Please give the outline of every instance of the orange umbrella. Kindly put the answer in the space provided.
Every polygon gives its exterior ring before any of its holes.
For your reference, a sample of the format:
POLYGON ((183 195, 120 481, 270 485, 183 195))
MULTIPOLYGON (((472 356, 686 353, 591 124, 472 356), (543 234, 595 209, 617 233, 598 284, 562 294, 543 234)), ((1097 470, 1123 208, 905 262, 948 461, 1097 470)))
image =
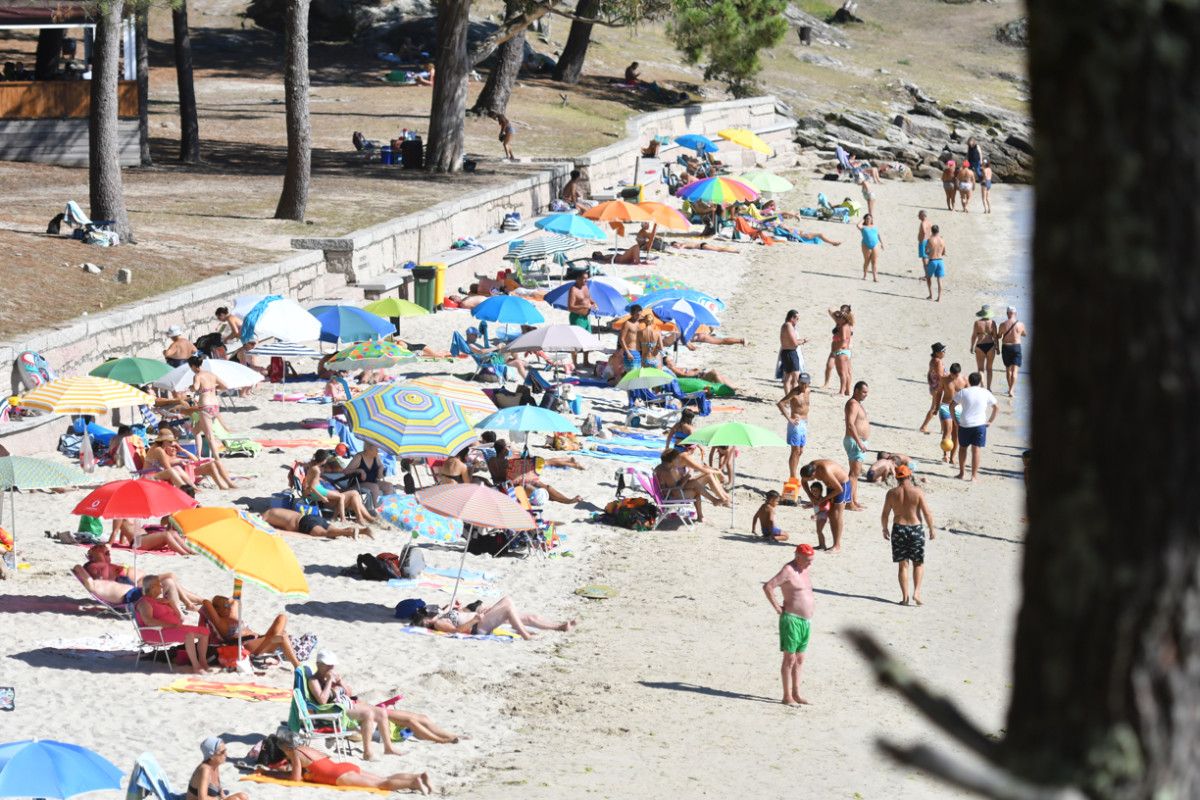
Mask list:
POLYGON ((653 202, 640 203, 639 208, 648 212, 651 216, 651 220, 654 224, 648 248, 652 248, 657 233, 657 229, 660 225, 666 229, 671 230, 686 231, 690 229, 691 223, 677 208, 661 203, 653 202))
POLYGON ((585 212, 582 216, 588 219, 600 222, 631 222, 652 221, 651 215, 636 204, 632 204, 617 200, 601 202, 585 212))

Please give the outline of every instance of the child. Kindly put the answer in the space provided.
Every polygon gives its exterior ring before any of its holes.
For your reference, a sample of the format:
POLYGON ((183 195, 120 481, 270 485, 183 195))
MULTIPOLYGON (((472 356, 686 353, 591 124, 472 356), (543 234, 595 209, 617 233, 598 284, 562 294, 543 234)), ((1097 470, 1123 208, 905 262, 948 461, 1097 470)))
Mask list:
POLYGON ((757 527, 761 526, 761 534, 763 538, 781 542, 787 540, 788 536, 776 525, 775 514, 780 498, 780 492, 772 490, 767 493, 764 502, 755 515, 752 521, 751 535, 754 535, 757 527))
POLYGON ((832 498, 826 495, 826 486, 821 481, 815 481, 809 484, 809 490, 813 499, 814 518, 816 522, 816 527, 818 539, 818 550, 826 550, 827 548, 824 532, 825 526, 829 518, 832 502, 832 498))
POLYGON ((716 460, 716 466, 723 474, 723 482, 726 488, 732 488, 734 483, 735 467, 738 451, 736 447, 728 446, 716 446, 711 448, 708 462, 711 467, 716 460))

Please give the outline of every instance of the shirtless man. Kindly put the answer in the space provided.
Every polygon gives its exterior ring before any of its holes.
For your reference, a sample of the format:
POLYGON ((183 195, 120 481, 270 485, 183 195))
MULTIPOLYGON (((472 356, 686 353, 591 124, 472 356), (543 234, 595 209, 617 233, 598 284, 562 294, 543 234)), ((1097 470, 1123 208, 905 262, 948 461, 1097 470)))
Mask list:
POLYGON ((217 308, 215 312, 215 317, 222 325, 222 341, 226 342, 235 341, 240 341, 242 322, 241 318, 233 314, 229 311, 228 307, 223 306, 217 308))
POLYGON ((946 252, 945 241, 941 235, 939 226, 935 225, 930 228, 930 238, 926 241, 925 252, 926 256, 925 269, 925 279, 928 291, 927 299, 934 300, 932 282, 936 278, 937 286, 937 296, 936 301, 940 302, 942 295, 942 280, 946 274, 944 259, 946 252))
POLYGON ((799 316, 799 312, 793 308, 787 312, 785 320, 780 329, 780 350, 778 358, 781 369, 785 394, 790 393, 798 384, 800 374, 806 371, 800 346, 808 341, 800 339, 795 326, 799 316))
POLYGON ((967 376, 962 375, 961 365, 956 362, 950 365, 949 372, 943 377, 939 393, 936 400, 938 404, 938 413, 943 441, 949 439, 952 444, 951 450, 943 451, 942 461, 946 463, 953 463, 953 455, 958 445, 958 425, 951 412, 951 406, 955 394, 967 385, 967 376))
MULTIPOLYGON (((569 313, 569 324, 582 328, 586 331, 591 332, 590 314, 597 306, 591 297, 588 285, 588 276, 586 272, 581 272, 576 275, 574 283, 568 292, 567 303, 567 309, 569 313)), ((588 353, 584 352, 584 366, 588 365, 588 353)), ((577 359, 577 353, 572 352, 573 361, 577 359)))
POLYGON ((177 326, 170 326, 166 332, 167 337, 172 341, 163 352, 164 360, 172 367, 178 367, 187 362, 190 357, 196 353, 196 349, 193 343, 184 336, 181 328, 177 326))
POLYGON ((923 270, 927 266, 928 258, 926 252, 926 243, 931 235, 931 223, 927 218, 927 212, 923 209, 918 212, 919 225, 918 230, 918 256, 921 261, 923 270))
POLYGON ((585 210, 591 208, 595 203, 588 200, 582 186, 580 184, 582 176, 580 170, 572 170, 570 174, 570 179, 564 186, 560 194, 560 198, 568 205, 574 208, 585 210))
POLYGON ((976 179, 975 174, 968 163, 964 161, 960 165, 956 175, 957 188, 962 212, 969 212, 968 206, 975 187, 976 179))
POLYGON ((829 512, 829 521, 833 539, 833 547, 831 552, 839 553, 844 523, 844 507, 851 499, 851 486, 849 474, 839 464, 829 459, 817 459, 804 466, 799 472, 806 492, 813 503, 817 503, 818 499, 809 483, 818 481, 825 486, 824 499, 832 499, 829 512))
MULTIPOLYGON (((1001 343, 1001 354, 1002 362, 1005 368, 1008 387, 1008 396, 1015 397, 1018 373, 1023 360, 1021 339, 1027 335, 1026 325, 1017 318, 1017 309, 1009 305, 1006 310, 1006 319, 1004 323, 998 326, 998 336, 1001 343)), ((990 370, 989 372, 989 389, 990 387, 990 370)))
POLYGON ((810 405, 810 387, 811 379, 808 373, 800 373, 798 377, 798 385, 788 392, 784 396, 777 404, 777 408, 787 421, 786 439, 790 449, 789 458, 789 478, 797 478, 800 460, 807 442, 808 424, 808 416, 810 405))
POLYGON ((898 485, 887 492, 881 516, 883 538, 891 542, 893 562, 898 564, 898 579, 902 594, 901 605, 909 605, 912 601, 918 606, 922 605, 920 591, 923 574, 925 525, 928 529, 929 540, 935 538, 933 518, 927 501, 922 490, 913 484, 911 468, 901 464, 895 471, 898 485), (912 567, 912 590, 910 594, 908 576, 910 562, 912 567), (889 531, 889 516, 892 523, 889 531))
POLYGON ((194 376, 191 390, 197 397, 196 403, 199 408, 199 417, 195 432, 196 448, 199 455, 203 455, 203 443, 206 438, 209 443, 210 456, 215 462, 219 457, 219 446, 212 430, 212 423, 220 413, 219 393, 229 388, 213 373, 200 370, 205 360, 200 355, 192 355, 187 362, 194 376))
POLYGON ((624 370, 628 371, 640 367, 642 363, 641 354, 639 347, 639 335, 643 325, 641 320, 642 306, 633 303, 630 307, 629 317, 622 326, 618 338, 618 352, 622 359, 624 370))
MULTIPOLYGON (((900 466, 904 466, 915 472, 916 463, 912 458, 903 454, 884 451, 878 451, 876 460, 863 477, 868 482, 877 482, 888 483, 895 475, 896 469, 900 466)), ((923 479, 914 478, 914 482, 923 483, 923 479)))
POLYGON ((814 559, 814 551, 811 545, 801 544, 796 547, 793 560, 784 565, 776 575, 763 585, 763 590, 779 618, 780 649, 782 653, 781 675, 783 687, 782 704, 787 705, 809 704, 800 693, 801 671, 811 632, 811 620, 815 607, 815 598, 808 568, 814 559), (783 600, 782 606, 776 599, 774 591, 778 588, 781 592, 783 600))
POLYGON ((929 393, 931 397, 931 405, 918 431, 927 434, 927 427, 938 410, 942 379, 945 375, 944 359, 946 351, 944 343, 936 342, 931 347, 930 363, 927 372, 927 382, 929 393))
POLYGON ((335 527, 327 524, 323 517, 316 515, 304 515, 299 512, 282 508, 270 508, 262 513, 261 518, 275 529, 331 539, 342 537, 356 538, 362 536, 374 538, 369 527, 335 527))
POLYGON ((866 452, 869 448, 870 424, 863 402, 868 396, 868 385, 864 380, 855 383, 853 396, 844 404, 845 433, 842 444, 847 454, 851 487, 851 510, 860 510, 865 507, 858 502, 858 482, 866 457, 866 452))

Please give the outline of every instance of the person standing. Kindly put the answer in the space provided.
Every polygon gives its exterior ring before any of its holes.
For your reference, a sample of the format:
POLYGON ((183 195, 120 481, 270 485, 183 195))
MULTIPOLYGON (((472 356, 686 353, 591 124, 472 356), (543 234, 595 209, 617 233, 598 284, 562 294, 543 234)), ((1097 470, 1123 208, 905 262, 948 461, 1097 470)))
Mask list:
POLYGON ((874 218, 875 204, 875 196, 870 186, 868 175, 864 172, 859 172, 858 178, 863 199, 867 206, 867 215, 874 218))
POLYGON ((172 367, 179 367, 186 363, 197 351, 193 343, 184 336, 182 329, 178 326, 170 326, 166 332, 166 336, 170 339, 170 343, 163 353, 164 360, 172 367))
POLYGON ((938 404, 938 414, 941 428, 942 442, 950 441, 948 448, 943 445, 943 462, 948 463, 953 463, 953 457, 958 445, 959 424, 952 411, 953 399, 956 393, 967 386, 967 380, 961 373, 961 366, 957 361, 950 365, 948 373, 943 377, 937 400, 938 404))
POLYGON ((777 404, 777 408, 787 421, 786 440, 789 447, 789 478, 797 478, 800 461, 807 441, 811 377, 806 373, 799 373, 798 385, 788 392, 784 396, 777 404))
POLYGON ((918 212, 919 225, 918 230, 918 257, 922 263, 923 272, 928 262, 928 257, 926 251, 927 242, 932 234, 931 227, 931 223, 927 218, 927 212, 923 209, 918 212))
POLYGON ((506 159, 511 161, 515 159, 511 145, 515 134, 515 128, 509 120, 504 114, 496 114, 495 118, 499 126, 499 140, 502 145, 506 159))
POLYGON ((944 360, 946 349, 944 344, 937 342, 931 346, 931 354, 927 374, 927 382, 929 393, 931 397, 931 405, 919 429, 920 433, 928 433, 927 426, 938 412, 942 380, 945 376, 944 360))
POLYGON ((966 158, 967 164, 975 176, 977 182, 982 180, 983 176, 982 167, 984 160, 982 156, 982 151, 974 137, 969 137, 967 143, 967 154, 966 158))
POLYGON ((1001 344, 1001 358, 1006 371, 1009 397, 1015 397, 1018 373, 1023 361, 1022 346, 1021 341, 1027 334, 1026 326, 1017 318, 1017 309, 1009 305, 1006 310, 1006 319, 1004 325, 999 327, 998 334, 1001 344))
MULTIPOLYGON (((590 313, 597 307, 590 295, 590 289, 588 285, 588 274, 580 271, 575 277, 574 283, 568 291, 567 304, 569 315, 569 324, 591 332, 590 313)), ((588 365, 588 353, 584 352, 584 365, 588 365)), ((577 353, 572 353, 573 359, 577 357, 577 353)))
POLYGON ((830 501, 829 522, 833 538, 832 552, 839 553, 844 523, 844 515, 845 505, 851 501, 851 487, 849 475, 839 464, 829 459, 817 459, 804 466, 800 471, 806 493, 815 506, 821 505, 824 501, 830 501), (814 485, 818 482, 826 488, 822 496, 815 494, 814 485))
POLYGON ((853 396, 845 403, 844 409, 845 431, 843 446, 847 454, 851 487, 851 510, 859 510, 865 507, 858 502, 858 480, 869 449, 870 423, 863 404, 868 394, 868 385, 864 380, 855 383, 853 396))
POLYGON ((973 325, 969 350, 975 354, 977 365, 977 370, 986 376, 986 388, 990 391, 993 374, 993 366, 996 354, 997 326, 993 319, 993 313, 990 305, 984 304, 976 314, 977 318, 973 325))
POLYGON ((886 493, 881 519, 884 540, 890 540, 893 563, 898 564, 898 579, 902 594, 901 605, 909 605, 912 601, 918 606, 922 605, 920 592, 923 575, 925 525, 928 529, 929 540, 935 538, 933 517, 923 491, 914 484, 911 467, 901 464, 895 468, 897 486, 886 493), (910 563, 912 574, 912 590, 910 594, 908 577, 910 563), (889 516, 892 523, 889 531, 889 516))
POLYGON ((873 215, 869 213, 863 217, 861 223, 857 226, 861 234, 861 247, 864 259, 863 266, 863 281, 867 278, 868 271, 872 274, 874 282, 878 282, 877 271, 879 255, 884 248, 880 234, 874 223, 873 215))
POLYGON ((828 385, 831 368, 836 370, 839 380, 838 394, 847 396, 851 395, 852 371, 852 342, 854 333, 855 317, 849 305, 843 305, 838 309, 829 309, 828 313, 835 323, 832 333, 831 353, 826 366, 825 386, 828 385))
POLYGON ((959 453, 959 479, 965 479, 966 451, 971 450, 971 482, 976 481, 981 457, 981 449, 986 446, 987 427, 993 422, 998 412, 998 403, 993 394, 982 386, 982 375, 977 372, 970 374, 967 388, 959 390, 954 396, 950 407, 953 414, 955 406, 961 406, 961 415, 958 425, 959 453))
POLYGON ((957 183, 956 176, 957 172, 955 160, 948 160, 942 173, 941 178, 945 194, 946 205, 949 211, 954 211, 954 202, 957 191, 957 183))
POLYGON ((642 363, 641 354, 639 347, 639 334, 642 328, 641 316, 642 310, 641 306, 633 303, 630 307, 628 317, 621 327, 618 337, 618 351, 622 358, 624 371, 628 371, 640 367, 642 363))
POLYGON ((942 280, 946 275, 944 260, 946 253, 945 241, 941 235, 939 226, 933 225, 931 229, 930 237, 926 243, 925 252, 927 259, 925 265, 925 278, 928 290, 928 299, 933 300, 933 282, 936 278, 937 286, 937 295, 936 302, 940 302, 942 295, 942 280))
POLYGON ((992 187, 993 177, 993 173, 988 160, 983 158, 982 163, 982 169, 979 183, 981 194, 981 200, 986 214, 991 214, 990 195, 990 191, 992 187))
POLYGON ((800 374, 804 371, 804 362, 800 346, 808 340, 801 340, 795 327, 800 313, 796 309, 791 309, 786 313, 785 320, 780 329, 780 350, 778 360, 779 368, 783 381, 783 386, 785 393, 790 393, 798 384, 800 374))
POLYGON ((969 212, 968 206, 972 196, 976 181, 976 177, 970 166, 964 161, 960 166, 956 174, 957 186, 962 212, 969 212))
POLYGON ((780 647, 782 653, 781 676, 783 688, 782 704, 787 705, 809 704, 800 693, 801 673, 811 634, 811 621, 815 607, 815 599, 809 570, 815 555, 812 545, 800 544, 795 549, 793 559, 782 567, 778 573, 763 585, 763 591, 778 616, 780 647), (775 595, 776 589, 780 590, 783 601, 781 605, 775 595))

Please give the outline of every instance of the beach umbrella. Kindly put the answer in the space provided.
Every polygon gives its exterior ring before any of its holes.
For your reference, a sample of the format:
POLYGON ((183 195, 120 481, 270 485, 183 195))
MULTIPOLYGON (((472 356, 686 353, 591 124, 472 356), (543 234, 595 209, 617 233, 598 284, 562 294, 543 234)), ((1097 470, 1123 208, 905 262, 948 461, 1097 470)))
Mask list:
POLYGON ((522 243, 515 248, 508 251, 503 257, 506 260, 523 261, 544 259, 562 253, 569 252, 583 246, 585 242, 572 236, 556 235, 542 236, 522 243))
POLYGON ((746 128, 727 128, 718 131, 717 135, 722 138, 740 146, 769 156, 773 154, 773 149, 756 134, 746 128))
POLYGON ((657 274, 641 274, 631 276, 627 279, 631 282, 641 284, 643 292, 648 293, 664 289, 691 289, 690 285, 683 280, 670 278, 657 274))
POLYGON ((477 440, 465 410, 453 402, 424 389, 408 386, 377 386, 345 403, 353 432, 396 456, 409 458, 442 457, 453 455, 477 440))
POLYGON ((578 426, 562 414, 533 405, 521 405, 500 410, 493 414, 479 421, 476 425, 477 429, 509 431, 515 432, 578 433, 578 426))
POLYGON ((558 352, 595 351, 604 349, 604 345, 596 335, 575 325, 556 324, 544 326, 521 335, 503 348, 508 352, 534 352, 539 351, 558 352))
POLYGON ((322 353, 310 347, 292 342, 286 341, 272 341, 265 343, 260 343, 246 353, 253 357, 277 357, 287 360, 306 358, 319 359, 323 357, 322 353))
MULTIPOLYGON (((227 388, 236 390, 250 387, 264 381, 264 375, 237 362, 223 359, 205 359, 201 367, 201 371, 209 372, 215 375, 227 388)), ((153 382, 154 386, 171 391, 184 391, 193 385, 195 375, 187 363, 172 369, 165 375, 153 382)))
POLYGON ((181 510, 198 506, 197 501, 186 493, 166 481, 142 479, 127 479, 110 482, 96 488, 78 503, 71 513, 106 519, 156 519, 181 510))
POLYGON ((639 285, 634 283, 627 279, 613 275, 601 275, 590 278, 590 280, 604 284, 615 290, 623 296, 630 297, 640 294, 642 290, 639 285))
POLYGON ((791 191, 794 187, 791 182, 768 171, 760 170, 743 173, 737 179, 759 191, 777 193, 791 191))
POLYGON ((700 152, 713 153, 718 152, 719 148, 711 139, 703 135, 688 133, 675 138, 675 143, 683 147, 700 152))
POLYGON ((535 222, 535 227, 548 232, 561 234, 578 239, 604 241, 608 235, 592 221, 575 214, 565 213, 559 214, 553 214, 535 222))
POLYGON ((335 357, 326 363, 326 368, 335 371, 347 371, 389 368, 402 362, 415 359, 416 355, 405 347, 396 343, 385 340, 372 340, 355 344, 338 352, 335 357))
POLYGON ((410 317, 426 315, 430 313, 427 309, 413 302, 396 297, 388 297, 370 303, 363 307, 363 311, 388 319, 410 317))
MULTIPOLYGON (((683 440, 683 444, 697 444, 710 446, 755 447, 766 447, 787 446, 787 442, 772 431, 755 425, 737 422, 728 422, 700 428, 683 440)), ((734 524, 734 513, 731 493, 731 528, 734 524)), ((736 480, 736 471, 732 479, 736 480)))
POLYGON ((321 326, 319 341, 337 343, 341 341, 354 342, 380 338, 393 332, 393 327, 377 315, 354 306, 344 305, 324 305, 311 308, 309 312, 318 320, 321 326))
POLYGON ((0 797, 70 798, 90 792, 121 789, 124 773, 104 757, 82 746, 51 740, 31 739, 0 744, 0 797))
POLYGON ((99 415, 120 408, 154 404, 153 397, 121 381, 91 376, 60 378, 31 391, 20 398, 20 407, 54 414, 77 415, 99 415))
POLYGON ((656 202, 643 202, 636 206, 649 214, 651 222, 657 227, 662 227, 670 230, 685 231, 690 229, 691 223, 681 211, 669 205, 656 202))
POLYGON ((701 201, 715 205, 725 205, 757 199, 759 193, 751 187, 739 181, 724 177, 714 177, 695 182, 679 189, 676 197, 691 201, 701 201))
POLYGON ((134 386, 143 386, 151 383, 171 370, 170 366, 163 361, 143 358, 130 358, 110 359, 87 373, 91 376, 111 379, 134 386))
POLYGON ((599 222, 636 222, 653 220, 650 213, 640 208, 639 204, 634 204, 619 200, 612 200, 599 203, 583 213, 584 218, 599 222))
POLYGON ((673 322, 679 330, 681 340, 686 344, 691 340, 700 324, 715 327, 721 324, 713 313, 704 306, 686 299, 663 299, 650 306, 642 306, 651 310, 662 320, 673 322))
POLYGON ((380 500, 380 514, 387 522, 408 533, 435 541, 453 543, 462 538, 464 527, 462 521, 431 511, 420 504, 414 496, 399 494, 384 495, 380 500))
POLYGON ((645 308, 651 307, 663 301, 686 300, 698 304, 715 313, 725 309, 725 304, 722 300, 695 289, 683 288, 668 288, 651 291, 637 298, 635 302, 645 308))
POLYGON ((405 385, 424 389, 457 405, 465 411, 470 418, 478 418, 495 412, 497 408, 493 401, 476 385, 451 376, 427 376, 407 381, 405 385))
POLYGON ((254 340, 260 340, 273 337, 286 341, 298 342, 316 340, 321 334, 321 323, 309 312, 293 300, 277 295, 248 295, 237 298, 233 313, 243 319, 241 339, 243 343, 254 340))
POLYGON ((15 508, 15 490, 56 489, 77 486, 91 483, 92 479, 88 474, 73 464, 56 462, 25 456, 0 456, 0 491, 8 490, 9 494, 10 514, 10 534, 14 540, 10 550, 15 561, 15 543, 16 531, 15 508))
MULTIPOLYGON (((589 280, 587 283, 592 299, 596 304, 595 314, 602 316, 619 316, 624 313, 628 304, 627 298, 621 293, 606 283, 589 280)), ((555 288, 546 293, 543 299, 552 306, 562 309, 567 309, 569 292, 575 282, 571 281, 555 288)))
POLYGON ((674 376, 660 369, 653 367, 639 367, 626 372, 618 384, 617 388, 628 391, 643 389, 651 389, 668 384, 675 380, 674 376))
POLYGON ((496 295, 485 300, 473 309, 471 313, 475 318, 503 324, 518 324, 533 325, 545 322, 543 315, 528 300, 514 295, 496 295))

